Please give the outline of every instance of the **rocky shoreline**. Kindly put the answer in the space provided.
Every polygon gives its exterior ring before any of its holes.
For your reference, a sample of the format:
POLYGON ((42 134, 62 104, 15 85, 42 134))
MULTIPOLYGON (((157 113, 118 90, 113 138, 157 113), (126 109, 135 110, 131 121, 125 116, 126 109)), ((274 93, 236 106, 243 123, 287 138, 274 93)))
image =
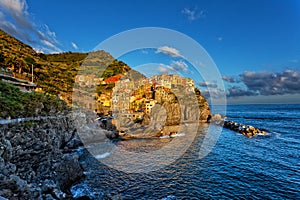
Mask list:
POLYGON ((0 197, 12 200, 17 199, 73 199, 70 189, 72 185, 80 180, 84 176, 82 167, 80 166, 77 153, 73 150, 77 148, 80 142, 76 137, 76 130, 69 116, 63 116, 58 119, 52 118, 46 119, 42 119, 38 121, 31 121, 7 124, 0 126, 0 197))
MULTIPOLYGON (((43 118, 33 121, 25 121, 0 125, 0 199, 62 199, 75 199, 74 194, 72 194, 71 189, 80 191, 85 189, 81 187, 80 182, 84 177, 83 167, 80 164, 77 148, 82 145, 79 136, 86 142, 91 143, 97 142, 95 138, 99 140, 114 139, 132 139, 138 137, 152 137, 167 136, 172 137, 176 135, 178 130, 178 126, 167 126, 162 129, 163 125, 154 119, 148 128, 152 134, 145 134, 146 129, 142 129, 137 128, 136 135, 123 133, 118 132, 115 126, 109 121, 105 129, 98 127, 93 120, 93 114, 84 114, 83 117, 74 117, 74 113, 56 117, 43 118), (140 131, 145 133, 140 134, 137 134, 140 131), (90 128, 90 124, 95 124, 91 127, 90 128), (159 130, 161 132, 154 132, 159 130)), ((265 131, 252 127, 219 118, 215 114, 210 122, 240 133, 248 137, 254 136, 258 134, 266 134, 265 131)))

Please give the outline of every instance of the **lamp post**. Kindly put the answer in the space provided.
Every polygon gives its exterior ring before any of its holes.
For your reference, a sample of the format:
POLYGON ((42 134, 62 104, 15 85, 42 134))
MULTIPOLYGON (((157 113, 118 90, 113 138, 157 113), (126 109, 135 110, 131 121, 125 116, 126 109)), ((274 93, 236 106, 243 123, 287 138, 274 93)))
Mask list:
POLYGON ((31 81, 33 84, 33 63, 31 67, 32 75, 32 81, 31 81))

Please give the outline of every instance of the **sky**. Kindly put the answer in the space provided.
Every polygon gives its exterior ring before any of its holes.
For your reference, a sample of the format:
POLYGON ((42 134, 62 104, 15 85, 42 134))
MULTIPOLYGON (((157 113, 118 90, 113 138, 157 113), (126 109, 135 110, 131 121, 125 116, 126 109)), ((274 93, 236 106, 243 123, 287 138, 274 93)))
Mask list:
MULTIPOLYGON (((88 52, 94 50, 98 44, 115 35, 128 30, 145 27, 159 27, 177 31, 194 40, 202 46, 212 60, 220 73, 220 78, 225 86, 225 91, 218 87, 219 80, 200 78, 197 82, 197 86, 201 88, 204 94, 208 91, 217 98, 219 93, 225 92, 228 103, 300 103, 300 1, 296 0, 191 0, 175 0, 171 1, 163 0, 146 0, 142 1, 132 0, 87 0, 83 1, 65 0, 45 0, 41 1, 27 0, 0 0, 0 28, 18 39, 31 46, 38 52, 51 53, 56 53, 68 51, 77 52, 88 52)), ((156 63, 156 73, 163 72, 195 75, 195 70, 185 70, 193 68, 187 57, 181 55, 182 51, 175 46, 166 44, 154 49, 143 49, 121 56, 122 60, 130 66, 143 69, 143 63, 156 63)), ((210 71, 209 65, 205 70, 210 71)))

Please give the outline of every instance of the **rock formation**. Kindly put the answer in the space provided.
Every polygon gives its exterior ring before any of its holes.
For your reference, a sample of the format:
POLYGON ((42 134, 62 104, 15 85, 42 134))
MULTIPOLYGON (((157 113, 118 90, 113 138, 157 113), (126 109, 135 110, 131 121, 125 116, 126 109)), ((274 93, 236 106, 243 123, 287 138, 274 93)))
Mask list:
POLYGON ((11 199, 64 199, 71 198, 69 190, 72 184, 80 179, 83 175, 82 169, 78 161, 78 157, 76 153, 64 153, 71 151, 71 148, 75 148, 81 143, 75 139, 75 129, 68 117, 59 117, 59 119, 48 119, 37 121, 31 121, 2 125, 0 128, 0 197, 11 199))
POLYGON ((250 137, 254 136, 258 134, 266 135, 266 132, 252 126, 241 124, 235 122, 229 121, 224 121, 223 126, 225 128, 227 128, 234 131, 242 134, 250 138, 250 137))
POLYGON ((261 130, 252 126, 246 125, 239 123, 227 120, 224 120, 225 117, 220 116, 222 115, 216 114, 211 118, 211 122, 219 126, 223 126, 223 127, 231 130, 242 134, 249 138, 259 134, 264 135, 266 135, 266 132, 263 130, 261 130))

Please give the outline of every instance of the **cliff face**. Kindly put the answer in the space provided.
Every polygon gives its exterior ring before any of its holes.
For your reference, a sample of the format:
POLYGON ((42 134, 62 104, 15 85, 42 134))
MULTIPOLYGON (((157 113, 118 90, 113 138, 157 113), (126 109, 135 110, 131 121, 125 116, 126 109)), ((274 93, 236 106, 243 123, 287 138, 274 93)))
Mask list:
POLYGON ((198 89, 196 89, 195 92, 196 92, 197 100, 199 107, 199 118, 200 122, 206 122, 211 118, 212 114, 210 110, 209 105, 206 99, 204 98, 206 97, 203 97, 198 89))
POLYGON ((44 120, 23 122, 5 125, 1 125, 0 130, 0 196, 10 199, 64 199, 70 197, 69 189, 72 184, 83 176, 83 172, 79 164, 77 154, 71 153, 64 153, 74 147, 75 128, 67 117, 61 117, 58 119, 48 119, 44 120))
POLYGON ((195 89, 195 91, 190 91, 186 92, 181 90, 176 92, 176 96, 173 92, 167 95, 165 95, 162 99, 161 96, 156 96, 156 100, 161 104, 166 111, 167 118, 165 126, 175 125, 179 125, 181 121, 182 122, 206 122, 211 114, 210 109, 208 103, 204 97, 203 97, 198 89, 195 89))
MULTIPOLYGON (((170 88, 159 86, 160 87, 147 86, 152 89, 142 88, 138 92, 134 91, 133 94, 138 94, 131 99, 136 99, 137 102, 133 101, 130 104, 135 106, 132 108, 138 107, 138 111, 134 112, 130 112, 126 114, 120 113, 115 120, 117 129, 122 132, 121 137, 129 138, 149 137, 167 135, 177 133, 175 129, 170 132, 168 127, 173 126, 178 127, 186 123, 193 123, 206 122, 210 119, 211 115, 210 109, 207 101, 201 94, 199 90, 192 85, 174 85, 170 88), (140 100, 136 97, 147 96, 140 100), (136 118, 137 115, 141 115, 140 118, 136 118), (140 120, 142 124, 137 124, 140 120), (133 119, 133 118, 135 119, 135 124, 133 119)), ((128 98, 124 97, 120 102, 126 102, 128 98)))

